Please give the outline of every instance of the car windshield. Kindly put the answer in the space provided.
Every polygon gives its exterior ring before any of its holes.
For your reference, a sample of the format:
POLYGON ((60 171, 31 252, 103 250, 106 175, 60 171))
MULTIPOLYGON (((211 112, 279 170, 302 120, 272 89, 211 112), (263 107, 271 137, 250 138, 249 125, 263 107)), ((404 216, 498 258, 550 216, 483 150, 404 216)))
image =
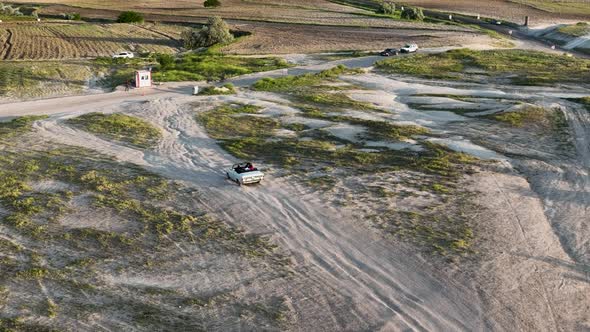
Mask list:
POLYGON ((405 48, 411 48, 412 46, 408 44, 403 47, 405 48))

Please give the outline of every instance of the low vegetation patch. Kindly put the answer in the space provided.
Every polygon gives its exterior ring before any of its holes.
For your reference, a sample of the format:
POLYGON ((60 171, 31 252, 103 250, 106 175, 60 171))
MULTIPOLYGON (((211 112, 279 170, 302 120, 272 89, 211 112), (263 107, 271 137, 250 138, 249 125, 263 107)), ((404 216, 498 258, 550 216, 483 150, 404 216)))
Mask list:
POLYGON ((327 84, 332 82, 338 82, 339 75, 354 74, 362 71, 354 69, 349 69, 342 65, 340 65, 320 72, 300 75, 292 75, 276 78, 265 78, 256 82, 252 87, 254 90, 286 93, 299 104, 304 107, 309 106, 314 106, 329 107, 334 110, 350 109, 367 110, 375 110, 376 108, 371 104, 354 100, 344 93, 335 91, 336 88, 327 84))
POLYGON ((199 122, 203 125, 211 137, 217 139, 228 139, 238 137, 262 138, 272 136, 272 130, 280 128, 280 123, 276 120, 271 118, 256 116, 254 115, 260 111, 258 107, 250 105, 235 105, 231 104, 222 106, 212 110, 198 113, 196 117, 199 122))
POLYGON ((102 70, 86 62, 77 63, 45 62, 13 61, 4 61, 0 63, 0 98, 20 99, 53 95, 79 93, 85 88, 88 80, 94 75, 102 70))
POLYGON ((371 217, 377 226, 403 240, 416 244, 422 248, 435 253, 453 258, 457 255, 466 255, 474 252, 473 247, 475 237, 466 214, 470 213, 469 208, 475 208, 468 198, 464 194, 454 193, 463 197, 458 198, 459 202, 455 201, 451 204, 444 204, 432 210, 422 211, 411 211, 395 210, 371 217), (448 212, 453 209, 452 215, 448 212))
POLYGON ((221 6, 221 2, 218 0, 205 0, 204 3, 204 7, 211 8, 209 7, 213 7, 213 8, 221 6))
POLYGON ((481 71, 478 75, 478 81, 481 81, 480 75, 485 75, 494 80, 507 80, 515 84, 540 85, 562 82, 575 83, 584 83, 590 81, 590 60, 554 55, 540 52, 525 50, 503 50, 477 51, 466 49, 459 49, 437 54, 420 54, 410 57, 396 58, 380 61, 375 65, 379 70, 389 73, 405 74, 429 78, 450 79, 469 79, 471 74, 468 69, 475 68, 481 71))
POLYGON ((208 86, 201 89, 200 90, 198 94, 201 95, 228 95, 235 94, 236 92, 234 85, 230 83, 227 83, 220 87, 212 86, 208 86))
POLYGON ((33 122, 38 120, 45 119, 47 116, 26 116, 22 117, 19 117, 7 122, 0 122, 0 139, 4 139, 16 136, 31 130, 33 122))
POLYGON ((313 90, 301 90, 296 93, 292 94, 297 100, 299 102, 307 104, 318 105, 331 108, 332 109, 347 109, 370 110, 375 110, 374 106, 368 103, 354 100, 345 94, 343 93, 327 92, 316 92, 313 90))
POLYGON ((204 53, 193 53, 185 54, 168 65, 155 68, 153 75, 153 79, 157 81, 189 81, 212 80, 223 80, 231 77, 253 73, 278 69, 290 66, 283 59, 271 57, 261 58, 250 58, 234 56, 228 56, 203 52, 204 53))
POLYGON ((312 87, 317 87, 328 81, 337 79, 341 75, 358 73, 358 70, 349 69, 343 65, 339 65, 330 69, 322 71, 318 73, 312 73, 300 75, 290 75, 277 78, 265 78, 258 81, 252 86, 253 89, 259 91, 284 92, 291 92, 298 89, 312 87))
POLYGON ((143 148, 148 148, 153 146, 158 143, 162 136, 160 130, 149 123, 139 118, 122 114, 89 113, 75 118, 69 119, 68 123, 72 125, 80 127, 87 131, 105 136, 110 139, 131 144, 143 148))
POLYGON ((577 99, 572 100, 576 102, 577 102, 585 106, 590 113, 590 96, 588 97, 581 98, 577 99))
POLYGON ((423 127, 412 125, 398 125, 384 121, 361 119, 349 116, 332 115, 325 112, 319 108, 311 107, 302 107, 303 115, 307 117, 331 121, 334 122, 345 122, 354 125, 364 126, 367 130, 366 139, 378 141, 398 141, 408 139, 416 135, 424 135, 429 133, 429 130, 423 127))
POLYGON ((564 115, 560 109, 553 109, 549 110, 542 107, 532 106, 528 106, 518 110, 491 115, 490 118, 507 124, 514 127, 536 127, 544 129, 557 129, 567 125, 564 115))
POLYGON ((558 28, 558 32, 572 36, 577 37, 586 36, 584 35, 590 34, 590 24, 589 24, 585 22, 581 22, 574 25, 568 25, 558 28))
POLYGON ((118 16, 117 21, 119 23, 142 23, 144 22, 144 18, 142 14, 138 12, 132 11, 126 11, 124 12, 123 12, 118 16))
MULTIPOLYGON (((454 177, 461 173, 463 168, 475 162, 473 158, 432 143, 425 143, 426 151, 419 154, 412 152, 385 150, 377 152, 368 152, 361 150, 364 146, 339 139, 322 130, 310 130, 300 131, 297 137, 277 138, 272 134, 275 129, 283 128, 290 129, 292 125, 283 125, 276 119, 255 115, 259 110, 250 106, 225 105, 214 110, 198 113, 196 119, 205 129, 210 136, 218 140, 224 149, 239 158, 263 160, 285 168, 297 167, 305 170, 321 169, 325 166, 333 166, 360 172, 367 172, 393 170, 407 168, 447 177, 454 177)), ((424 128, 412 126, 398 126, 384 122, 357 119, 350 117, 342 117, 330 116, 315 109, 303 109, 304 116, 365 126, 368 128, 368 138, 372 139, 396 141, 427 132, 424 128)))

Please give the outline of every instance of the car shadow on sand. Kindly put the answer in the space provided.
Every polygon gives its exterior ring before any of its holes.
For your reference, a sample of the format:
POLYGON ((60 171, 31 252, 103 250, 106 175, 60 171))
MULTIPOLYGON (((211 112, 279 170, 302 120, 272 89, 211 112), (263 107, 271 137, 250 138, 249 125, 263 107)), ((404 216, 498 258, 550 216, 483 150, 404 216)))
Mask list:
POLYGON ((549 264, 553 266, 560 267, 565 269, 571 273, 563 274, 563 276, 590 284, 590 265, 583 264, 579 263, 571 262, 561 259, 549 256, 534 256, 526 254, 516 253, 512 253, 512 255, 521 257, 527 259, 532 259, 541 262, 549 264))

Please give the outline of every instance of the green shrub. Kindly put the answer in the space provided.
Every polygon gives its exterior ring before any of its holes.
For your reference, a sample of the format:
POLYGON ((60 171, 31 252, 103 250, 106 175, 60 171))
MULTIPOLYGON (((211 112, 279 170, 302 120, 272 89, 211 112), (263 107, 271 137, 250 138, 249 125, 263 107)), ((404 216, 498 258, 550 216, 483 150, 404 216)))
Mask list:
POLYGON ((174 56, 169 54, 157 54, 156 56, 156 60, 160 65, 162 69, 165 69, 170 67, 174 64, 175 60, 174 56))
POLYGON ((142 14, 134 11, 127 11, 123 12, 118 16, 117 21, 119 23, 142 23, 144 22, 144 18, 142 14))
POLYGON ((203 47, 207 47, 218 44, 226 44, 231 42, 234 38, 230 31, 229 26, 219 17, 213 17, 208 19, 207 25, 200 29, 190 29, 183 32, 181 36, 185 48, 192 49, 203 47))
POLYGON ((204 7, 205 7, 209 8, 214 7, 212 8, 221 6, 221 2, 218 0, 206 0, 204 3, 204 7))
POLYGON ((402 11, 401 16, 402 18, 412 20, 418 20, 422 21, 424 19, 424 15, 422 9, 413 7, 407 7, 402 11))
POLYGON ((385 14, 391 15, 395 13, 396 7, 395 3, 394 3, 390 1, 383 1, 381 4, 379 12, 385 14))

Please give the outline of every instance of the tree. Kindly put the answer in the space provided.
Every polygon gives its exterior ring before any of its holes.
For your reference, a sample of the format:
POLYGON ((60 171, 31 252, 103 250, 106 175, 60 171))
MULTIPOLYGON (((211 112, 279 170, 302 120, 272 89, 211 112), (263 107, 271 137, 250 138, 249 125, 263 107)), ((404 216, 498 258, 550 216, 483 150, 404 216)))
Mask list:
POLYGON ((181 36, 183 40, 185 49, 193 49, 201 47, 208 47, 217 44, 223 44, 231 42, 234 38, 229 29, 229 26, 219 17, 213 17, 208 19, 207 25, 200 29, 193 29, 184 31, 181 36))
POLYGON ((390 1, 382 1, 381 4, 380 9, 380 13, 391 15, 395 13, 396 7, 395 3, 394 3, 390 1))
POLYGON ((205 0, 204 5, 204 7, 217 7, 221 6, 221 2, 218 0, 205 0))
POLYGON ((418 8, 408 7, 406 9, 405 7, 401 14, 401 18, 413 20, 420 20, 420 21, 424 19, 424 15, 422 9, 418 8))
POLYGON ((126 11, 121 13, 118 17, 117 22, 122 23, 142 23, 144 22, 144 18, 142 14, 137 12, 131 11, 126 11))

